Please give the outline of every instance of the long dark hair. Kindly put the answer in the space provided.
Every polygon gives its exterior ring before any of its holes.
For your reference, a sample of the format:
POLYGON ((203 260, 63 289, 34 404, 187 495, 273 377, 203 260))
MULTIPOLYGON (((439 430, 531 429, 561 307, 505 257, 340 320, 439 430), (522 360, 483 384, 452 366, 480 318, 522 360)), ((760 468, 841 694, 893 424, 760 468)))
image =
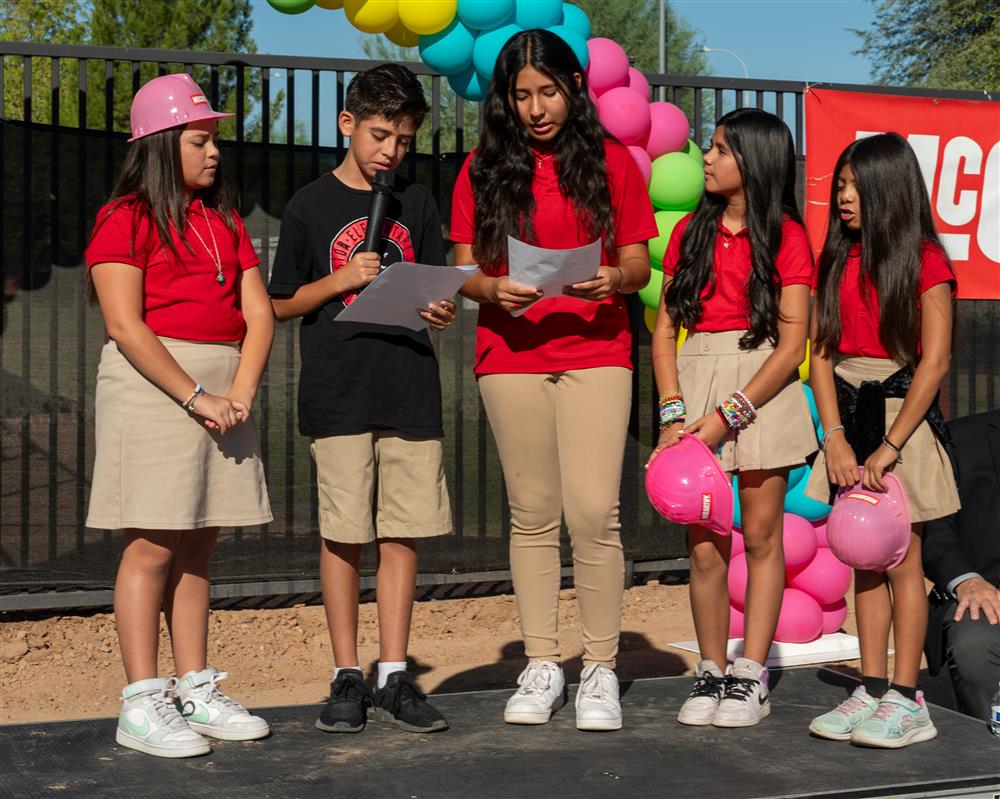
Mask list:
MULTIPOLYGON (((718 121, 739 168, 746 202, 746 218, 751 250, 751 268, 746 289, 748 299, 750 326, 740 341, 741 349, 753 349, 766 341, 777 343, 779 314, 780 282, 775 263, 782 238, 782 225, 786 216, 802 224, 795 196, 795 165, 794 144, 788 127, 779 117, 761 110, 741 108, 724 115, 718 121)), ((666 293, 666 306, 673 320, 691 329, 703 315, 702 294, 706 287, 715 287, 714 254, 719 222, 726 208, 726 198, 705 191, 682 237, 679 265, 666 293)))
POLYGON ((484 125, 469 171, 476 205, 474 251, 481 266, 490 273, 506 260, 508 235, 533 242, 535 233, 531 218, 536 206, 531 188, 535 166, 529 136, 515 110, 512 98, 519 72, 528 65, 553 80, 568 106, 568 118, 554 142, 554 159, 561 193, 571 201, 583 230, 592 240, 603 236, 605 248, 613 249, 612 210, 603 140, 609 136, 601 124, 588 93, 586 75, 572 49, 560 37, 545 30, 530 29, 511 37, 500 53, 483 107, 484 125), (575 76, 582 78, 579 87, 575 76))
POLYGON ((885 133, 853 141, 841 154, 833 172, 827 234, 819 264, 816 305, 817 331, 814 347, 823 354, 835 352, 841 336, 840 289, 849 250, 860 241, 861 253, 859 281, 862 297, 867 299, 869 285, 875 286, 880 308, 879 337, 893 360, 911 366, 916 365, 919 340, 918 289, 923 247, 929 243, 944 251, 934 225, 929 199, 916 156, 907 141, 897 133, 885 133), (859 232, 852 231, 840 220, 838 204, 838 178, 846 165, 852 170, 860 203, 861 227, 859 232))

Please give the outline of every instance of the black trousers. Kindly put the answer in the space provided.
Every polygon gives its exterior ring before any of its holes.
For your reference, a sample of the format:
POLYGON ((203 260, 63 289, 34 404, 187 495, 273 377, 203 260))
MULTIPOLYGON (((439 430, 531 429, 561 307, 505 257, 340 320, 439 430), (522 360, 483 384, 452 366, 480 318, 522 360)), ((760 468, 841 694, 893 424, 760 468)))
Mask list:
POLYGON ((972 621, 967 610, 960 622, 953 621, 957 603, 953 601, 946 608, 941 622, 944 639, 944 653, 959 710, 967 715, 988 720, 989 701, 1000 685, 1000 625, 992 625, 981 611, 979 620, 972 621))

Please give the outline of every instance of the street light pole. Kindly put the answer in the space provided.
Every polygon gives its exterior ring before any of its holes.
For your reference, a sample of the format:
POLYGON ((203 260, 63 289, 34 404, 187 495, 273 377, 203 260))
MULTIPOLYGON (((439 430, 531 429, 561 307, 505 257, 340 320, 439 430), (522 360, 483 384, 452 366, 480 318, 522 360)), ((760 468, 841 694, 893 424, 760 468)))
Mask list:
MULTIPOLYGON (((666 68, 666 0, 659 0, 659 74, 665 74, 666 68)), ((665 101, 665 87, 660 86, 658 92, 660 102, 665 101)))
POLYGON ((717 52, 727 54, 736 59, 742 68, 744 78, 749 78, 748 70, 743 60, 736 54, 728 49, 718 48, 712 48, 705 46, 702 47, 702 52, 707 53, 717 52))

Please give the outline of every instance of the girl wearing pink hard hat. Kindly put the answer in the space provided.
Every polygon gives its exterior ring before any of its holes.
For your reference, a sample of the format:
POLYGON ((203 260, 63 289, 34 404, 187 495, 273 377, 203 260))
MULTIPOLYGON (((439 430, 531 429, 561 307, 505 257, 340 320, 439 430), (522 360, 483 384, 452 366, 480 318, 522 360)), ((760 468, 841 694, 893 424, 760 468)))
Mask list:
POLYGON ((131 107, 132 143, 110 201, 100 210, 86 256, 90 281, 101 307, 109 337, 101 353, 96 392, 96 455, 87 526, 97 529, 124 529, 124 549, 115 586, 115 614, 126 679, 116 737, 118 744, 161 757, 187 757, 211 751, 204 735, 231 740, 257 739, 268 734, 268 724, 222 693, 217 683, 228 675, 206 665, 209 594, 208 562, 221 527, 263 524, 272 520, 251 409, 273 338, 273 317, 257 257, 238 213, 230 207, 220 177, 217 120, 232 115, 216 113, 189 74, 172 74, 152 79, 137 92, 131 107), (156 668, 161 605, 170 633, 177 678, 160 677, 156 668))
POLYGON ((726 517, 707 507, 689 526, 690 599, 700 653, 692 691, 678 712, 679 723, 737 728, 756 725, 770 713, 767 660, 784 593, 783 512, 789 469, 801 465, 818 448, 807 399, 796 371, 805 354, 813 263, 795 199, 794 147, 788 127, 775 115, 756 109, 738 109, 719 119, 709 152, 704 156, 705 192, 695 211, 675 226, 663 261, 665 286, 653 335, 653 363, 660 400, 660 434, 656 452, 668 460, 695 453, 688 442, 679 446, 680 435, 697 437, 718 454, 723 470, 738 473, 742 519, 749 573, 743 654, 727 666, 729 615, 727 576, 732 539, 716 525, 726 517), (678 355, 675 334, 681 323, 691 331, 678 355))
MULTIPOLYGON (((960 509, 954 476, 943 443, 947 438, 937 394, 949 368, 955 276, 934 227, 929 200, 917 158, 906 140, 894 132, 856 140, 843 151, 833 172, 828 232, 819 266, 814 321, 811 379, 825 433, 822 452, 813 467, 806 494, 826 502, 831 484, 847 489, 863 482, 838 501, 835 511, 858 515, 858 532, 891 537, 888 515, 879 531, 866 531, 859 512, 872 503, 898 504, 896 479, 901 484, 912 527, 908 549, 900 562, 890 557, 882 569, 855 568, 855 609, 860 642, 862 683, 839 707, 813 720, 809 730, 822 737, 885 748, 899 748, 937 735, 921 693, 916 688, 928 614, 920 549, 921 522, 943 517, 960 509), (894 630, 895 662, 892 683, 887 678, 887 653, 890 624, 894 630)), ((860 558, 853 565, 868 566, 860 558)))

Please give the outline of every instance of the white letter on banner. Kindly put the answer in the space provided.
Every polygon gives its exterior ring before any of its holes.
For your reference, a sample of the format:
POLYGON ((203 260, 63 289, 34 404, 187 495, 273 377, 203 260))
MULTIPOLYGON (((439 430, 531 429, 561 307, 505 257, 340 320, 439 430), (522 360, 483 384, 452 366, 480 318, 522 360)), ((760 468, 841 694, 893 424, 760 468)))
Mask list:
POLYGON ((935 135, 915 134, 909 134, 907 138, 916 155, 929 197, 933 198, 934 179, 937 163, 937 158, 940 137, 935 135))
POLYGON ((964 160, 964 175, 979 175, 982 164, 982 151, 978 143, 972 139, 964 136, 958 136, 948 141, 945 146, 939 182, 936 209, 941 220, 951 226, 960 227, 970 222, 975 216, 977 201, 977 191, 966 190, 956 193, 960 164, 964 160))
POLYGON ((995 263, 1000 263, 1000 141, 993 145, 987 157, 985 166, 981 209, 977 235, 978 246, 985 256, 995 263))

